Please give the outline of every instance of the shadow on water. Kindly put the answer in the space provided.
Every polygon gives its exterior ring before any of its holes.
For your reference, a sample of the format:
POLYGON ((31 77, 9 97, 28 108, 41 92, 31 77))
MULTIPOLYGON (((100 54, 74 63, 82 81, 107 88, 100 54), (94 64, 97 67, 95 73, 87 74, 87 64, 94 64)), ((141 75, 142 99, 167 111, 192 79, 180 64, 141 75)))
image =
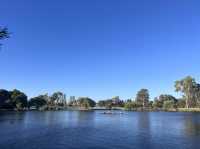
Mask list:
POLYGON ((26 112, 19 112, 9 111, 11 112, 5 111, 7 112, 0 112, 0 122, 12 124, 17 123, 20 121, 23 121, 26 116, 26 112))
POLYGON ((138 141, 137 139, 136 143, 140 143, 138 145, 143 148, 150 148, 151 144, 151 128, 150 113, 148 112, 140 112, 142 113, 138 113, 137 121, 138 137, 137 135, 138 141))
POLYGON ((187 136, 200 136, 200 116, 197 114, 193 113, 193 116, 191 116, 189 115, 184 118, 184 131, 187 136))
POLYGON ((77 114, 77 122, 79 126, 81 125, 83 127, 93 127, 94 125, 94 121, 95 113, 92 111, 78 111, 77 114), (89 120, 90 123, 88 123, 89 120))

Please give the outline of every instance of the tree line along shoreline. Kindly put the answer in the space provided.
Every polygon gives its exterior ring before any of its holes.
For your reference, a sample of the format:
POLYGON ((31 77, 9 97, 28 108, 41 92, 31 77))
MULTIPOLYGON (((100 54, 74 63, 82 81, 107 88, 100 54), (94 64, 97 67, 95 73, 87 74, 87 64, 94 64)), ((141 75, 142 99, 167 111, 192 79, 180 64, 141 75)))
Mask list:
POLYGON ((50 95, 46 94, 41 95, 28 99, 28 96, 23 92, 19 90, 15 89, 11 91, 4 89, 0 89, 0 110, 12 110, 19 111, 38 110, 42 111, 49 110, 85 110, 104 109, 109 110, 114 109, 118 109, 132 111, 169 111, 176 112, 174 111, 193 112, 200 112, 200 84, 195 81, 195 79, 190 76, 188 76, 180 80, 175 81, 174 87, 176 92, 182 92, 182 97, 178 99, 170 94, 162 94, 159 96, 154 98, 154 100, 150 100, 149 92, 148 89, 142 89, 138 91, 134 100, 129 99, 125 100, 121 100, 118 95, 112 98, 104 100, 100 100, 97 102, 88 97, 80 97, 76 99, 72 95, 69 100, 66 99, 66 95, 63 93, 58 91, 50 95))

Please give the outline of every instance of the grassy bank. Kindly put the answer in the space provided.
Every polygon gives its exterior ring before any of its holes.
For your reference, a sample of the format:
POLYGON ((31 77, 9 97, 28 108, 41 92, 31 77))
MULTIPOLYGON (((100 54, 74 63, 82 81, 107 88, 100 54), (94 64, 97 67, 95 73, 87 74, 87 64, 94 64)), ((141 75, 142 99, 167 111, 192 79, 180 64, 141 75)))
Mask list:
POLYGON ((177 111, 180 112, 200 112, 200 108, 178 108, 177 111))
POLYGON ((147 112, 157 112, 161 111, 166 112, 200 112, 200 108, 174 108, 170 109, 156 108, 144 108, 146 109, 140 108, 135 108, 131 109, 123 109, 126 111, 131 111, 142 112, 146 111, 147 112))

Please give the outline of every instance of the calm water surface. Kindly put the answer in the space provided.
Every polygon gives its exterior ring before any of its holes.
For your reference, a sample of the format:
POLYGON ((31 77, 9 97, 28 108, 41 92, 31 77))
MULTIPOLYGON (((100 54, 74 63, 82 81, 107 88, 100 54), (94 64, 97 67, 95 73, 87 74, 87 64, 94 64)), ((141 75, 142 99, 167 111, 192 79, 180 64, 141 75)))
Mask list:
POLYGON ((88 112, 68 111, 59 111, 53 112, 24 112, 20 113, 10 112, 0 112, 0 149, 75 149, 200 149, 200 113, 179 113, 157 112, 127 112, 122 115, 105 115, 101 114, 101 111, 88 112))

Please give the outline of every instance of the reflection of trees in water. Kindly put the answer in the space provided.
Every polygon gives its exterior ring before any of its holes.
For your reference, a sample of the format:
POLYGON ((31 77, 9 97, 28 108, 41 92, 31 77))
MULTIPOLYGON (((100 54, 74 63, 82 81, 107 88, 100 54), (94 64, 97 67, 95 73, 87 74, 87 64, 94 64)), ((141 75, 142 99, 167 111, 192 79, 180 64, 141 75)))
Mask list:
POLYGON ((191 115, 184 118, 184 128, 185 134, 191 136, 191 135, 195 136, 199 136, 200 134, 200 122, 199 117, 195 116, 196 115, 192 116, 191 115))
POLYGON ((11 124, 24 122, 26 119, 26 112, 22 112, 8 111, 1 111, 0 114, 0 123, 6 123, 11 124))
POLYGON ((95 117, 94 112, 90 111, 78 111, 77 114, 78 112, 77 117, 77 119, 79 123, 87 123, 88 126, 88 121, 90 125, 91 124, 94 122, 94 115, 95 117))
POLYGON ((95 137, 96 133, 94 127, 95 129, 95 124, 94 119, 95 115, 94 112, 88 111, 77 111, 77 123, 76 132, 77 132, 81 133, 79 135, 80 139, 82 137, 86 139, 86 141, 89 140, 95 139, 95 137))
POLYGON ((139 141, 138 139, 138 144, 139 142, 141 147, 142 146, 144 148, 150 148, 151 142, 151 130, 150 117, 150 113, 148 112, 142 112, 138 113, 138 122, 137 120, 138 124, 137 122, 138 134, 139 134, 138 137, 139 141))
POLYGON ((150 123, 149 116, 149 112, 140 112, 138 116, 138 125, 139 129, 143 130, 150 131, 150 123))
POLYGON ((43 112, 41 115, 43 116, 46 123, 46 125, 47 123, 49 127, 50 126, 54 125, 54 120, 55 122, 56 117, 55 113, 50 111, 46 111, 48 112, 43 112))
POLYGON ((9 122, 11 124, 18 123, 20 121, 25 121, 26 116, 26 112, 14 112, 16 113, 11 112, 7 115, 5 112, 5 117, 9 122))

